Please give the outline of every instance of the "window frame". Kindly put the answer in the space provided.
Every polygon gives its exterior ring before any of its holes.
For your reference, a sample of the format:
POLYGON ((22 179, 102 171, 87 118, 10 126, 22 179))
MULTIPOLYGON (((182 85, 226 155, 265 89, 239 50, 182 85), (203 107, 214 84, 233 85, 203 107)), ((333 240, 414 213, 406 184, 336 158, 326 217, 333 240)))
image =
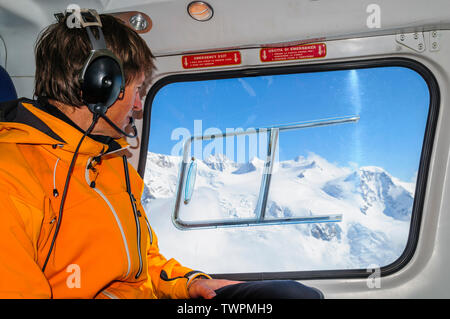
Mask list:
MULTIPOLYGON (((398 57, 340 62, 334 62, 313 64, 278 66, 266 66, 232 70, 192 73, 171 74, 160 79, 151 86, 145 101, 143 119, 143 126, 138 171, 141 177, 144 178, 150 131, 152 105, 154 98, 160 89, 166 85, 176 82, 185 82, 261 76, 297 73, 307 73, 346 70, 387 67, 405 67, 417 72, 425 81, 429 90, 429 110, 424 135, 418 171, 408 239, 403 253, 393 262, 380 268, 380 276, 387 276, 400 270, 412 259, 418 244, 425 195, 428 179, 429 169, 440 105, 440 88, 434 75, 426 66, 415 60, 408 58, 399 58, 398 57)), ((367 269, 345 269, 341 270, 316 270, 310 271, 306 270, 298 271, 211 274, 214 278, 250 281, 255 280, 288 279, 297 280, 366 278, 368 276, 367 269)))
POLYGON ((172 216, 172 220, 175 226, 181 230, 185 230, 245 226, 279 225, 290 224, 302 224, 307 223, 311 224, 322 223, 338 222, 342 221, 342 214, 335 214, 317 215, 305 217, 291 217, 266 219, 265 215, 267 207, 267 200, 270 188, 270 184, 274 162, 275 151, 280 132, 309 128, 358 122, 360 116, 349 116, 338 118, 314 121, 285 125, 278 125, 267 127, 256 128, 251 132, 237 132, 208 135, 192 136, 184 142, 182 161, 177 184, 177 189, 175 205, 172 216), (194 158, 189 156, 189 149, 195 140, 200 140, 202 141, 241 135, 259 134, 261 132, 268 133, 268 140, 264 165, 257 204, 255 210, 256 214, 254 218, 219 219, 203 221, 185 221, 180 218, 180 209, 183 190, 186 192, 186 185, 190 179, 185 175, 189 162, 192 166, 194 158))

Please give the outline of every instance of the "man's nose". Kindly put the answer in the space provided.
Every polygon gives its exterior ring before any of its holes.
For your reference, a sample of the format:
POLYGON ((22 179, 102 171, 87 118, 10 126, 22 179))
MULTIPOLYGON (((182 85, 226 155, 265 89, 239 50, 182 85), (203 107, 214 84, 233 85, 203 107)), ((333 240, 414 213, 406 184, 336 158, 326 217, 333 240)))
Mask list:
POLYGON ((136 94, 133 108, 135 111, 139 111, 143 109, 141 98, 139 92, 136 92, 136 94))

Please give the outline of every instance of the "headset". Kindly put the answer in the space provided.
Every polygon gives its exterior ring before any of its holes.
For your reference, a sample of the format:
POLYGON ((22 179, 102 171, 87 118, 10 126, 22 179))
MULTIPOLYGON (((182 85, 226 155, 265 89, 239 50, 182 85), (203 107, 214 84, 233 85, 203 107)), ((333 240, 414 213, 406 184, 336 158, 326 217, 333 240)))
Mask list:
POLYGON ((79 75, 79 82, 81 86, 81 98, 93 114, 104 119, 117 131, 129 138, 137 138, 137 130, 134 124, 134 119, 130 117, 130 123, 134 132, 131 134, 126 133, 114 124, 106 115, 106 113, 110 106, 118 100, 123 99, 125 88, 125 78, 122 63, 107 47, 102 30, 102 23, 99 14, 93 9, 78 9, 74 10, 66 10, 65 14, 59 13, 54 15, 60 22, 65 20, 68 26, 67 20, 70 16, 66 18, 68 12, 75 17, 77 23, 73 27, 80 27, 86 30, 91 45, 91 49, 89 55, 84 64, 79 75), (96 28, 98 37, 95 37, 92 28, 96 28))
POLYGON ((134 131, 131 135, 118 128, 105 114, 111 105, 118 99, 122 99, 125 91, 125 78, 121 61, 107 48, 103 33, 101 29, 102 25, 100 17, 96 11, 92 9, 80 9, 78 17, 81 27, 85 28, 91 44, 91 50, 89 56, 85 62, 79 77, 79 81, 81 85, 82 99, 92 113, 97 114, 104 119, 116 130, 127 137, 134 138, 138 135, 132 116, 130 122, 134 131), (94 35, 90 27, 96 27, 98 34, 98 39, 94 35))
POLYGON ((114 124, 106 115, 109 108, 118 100, 123 99, 125 88, 125 78, 121 61, 107 48, 103 33, 101 29, 102 25, 100 17, 96 11, 92 9, 79 9, 55 14, 58 22, 67 21, 66 17, 69 13, 75 15, 78 25, 86 30, 91 46, 91 51, 81 70, 79 77, 79 81, 81 86, 81 98, 88 108, 93 114, 93 119, 91 124, 80 140, 73 156, 67 175, 60 205, 58 218, 50 248, 44 263, 42 270, 44 272, 54 247, 61 223, 63 209, 70 179, 79 149, 85 137, 89 135, 100 117, 102 118, 117 131, 130 138, 137 138, 137 130, 135 126, 133 117, 130 117, 130 124, 133 130, 133 134, 128 134, 114 124), (95 37, 91 27, 97 29, 98 37, 95 37))
POLYGON ((79 81, 81 85, 82 99, 93 113, 105 114, 109 107, 118 99, 122 99, 125 88, 125 79, 121 61, 107 48, 101 27, 102 27, 99 15, 93 10, 80 11, 81 20, 80 23, 82 27, 86 29, 92 48, 79 76, 79 81), (90 27, 96 27, 98 31, 98 40, 93 33, 90 27), (96 18, 96 21, 88 22, 90 17, 96 18))

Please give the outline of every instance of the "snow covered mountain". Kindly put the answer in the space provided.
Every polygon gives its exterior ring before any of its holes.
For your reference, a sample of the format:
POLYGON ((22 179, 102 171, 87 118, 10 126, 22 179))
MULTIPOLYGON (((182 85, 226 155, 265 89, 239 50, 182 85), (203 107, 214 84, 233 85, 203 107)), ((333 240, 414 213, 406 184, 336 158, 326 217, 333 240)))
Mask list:
MULTIPOLYGON (((195 263, 205 258, 199 268, 204 269, 204 263, 209 264, 213 272, 233 272, 221 263, 214 264, 199 251, 199 247, 214 254, 214 247, 228 252, 239 266, 238 271, 278 271, 284 270, 365 268, 373 264, 383 266, 392 262, 400 256, 406 245, 413 202, 414 183, 401 182, 380 167, 362 167, 355 169, 335 165, 315 154, 277 163, 273 171, 265 218, 320 215, 341 213, 344 221, 337 223, 245 227, 187 232, 180 232, 170 223, 175 197, 181 158, 148 152, 143 200, 150 219, 159 235, 167 241, 164 247, 172 254, 195 263), (248 264, 248 255, 262 249, 268 257, 259 257, 265 261, 263 265, 248 264), (181 237, 197 248, 181 250, 170 242, 181 237), (287 260, 273 264, 283 256, 287 260), (234 249, 232 245, 239 245, 239 250, 234 249), (206 235, 209 243, 203 243, 206 235)), ((197 160, 197 172, 195 188, 191 202, 180 207, 180 218, 191 221, 255 217, 255 209, 259 194, 264 162, 256 157, 247 163, 236 163, 222 155, 212 155, 204 161, 197 160)))

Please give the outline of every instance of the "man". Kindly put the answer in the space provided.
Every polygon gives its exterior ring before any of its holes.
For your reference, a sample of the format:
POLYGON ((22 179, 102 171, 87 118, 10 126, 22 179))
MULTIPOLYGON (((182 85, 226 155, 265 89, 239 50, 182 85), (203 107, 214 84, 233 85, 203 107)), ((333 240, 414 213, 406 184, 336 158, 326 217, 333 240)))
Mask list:
MULTIPOLYGON (((23 99, 0 105, 0 298, 214 298, 218 292, 230 287, 246 287, 247 283, 213 279, 209 275, 183 266, 174 259, 167 260, 159 251, 157 238, 148 221, 140 200, 143 189, 143 180, 120 153, 127 146, 123 134, 102 118, 93 124, 93 114, 83 101, 79 76, 91 48, 85 29, 68 27, 63 19, 44 30, 37 42, 35 51, 36 59, 35 92, 36 101, 23 99), (63 214, 58 214, 63 202, 63 214), (89 128, 90 134, 82 140, 89 128)), ((151 51, 138 34, 111 16, 101 15, 102 28, 107 46, 122 63, 125 76, 125 90, 122 98, 117 100, 106 112, 107 117, 121 130, 125 130, 133 113, 142 109, 140 93, 145 91, 144 80, 151 78, 153 67, 151 51)), ((231 297, 237 290, 228 290, 231 297)))

